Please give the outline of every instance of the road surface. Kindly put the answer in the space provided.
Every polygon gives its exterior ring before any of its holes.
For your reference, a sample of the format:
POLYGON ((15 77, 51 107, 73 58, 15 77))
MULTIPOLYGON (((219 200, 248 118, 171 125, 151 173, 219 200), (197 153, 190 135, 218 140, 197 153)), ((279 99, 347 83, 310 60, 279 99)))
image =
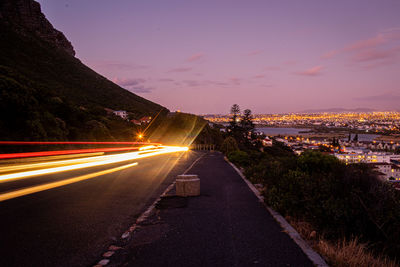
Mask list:
POLYGON ((181 174, 198 157, 199 152, 188 152, 163 155, 127 162, 42 176, 10 182, 0 183, 0 194, 12 190, 58 181, 120 166, 137 161, 139 165, 79 182, 40 192, 0 202, 0 266, 89 266, 95 264, 106 248, 120 238, 121 234, 131 226, 143 210, 158 197, 173 180, 177 174, 181 174))
POLYGON ((131 242, 118 252, 113 260, 120 266, 169 266, 173 267, 222 266, 293 266, 310 267, 314 266, 300 248, 284 231, 262 204, 238 174, 223 158, 222 153, 208 153, 198 161, 190 171, 190 174, 197 174, 201 182, 201 193, 200 197, 180 198, 174 196, 163 198, 157 206, 158 210, 153 216, 143 223, 133 235, 131 242))

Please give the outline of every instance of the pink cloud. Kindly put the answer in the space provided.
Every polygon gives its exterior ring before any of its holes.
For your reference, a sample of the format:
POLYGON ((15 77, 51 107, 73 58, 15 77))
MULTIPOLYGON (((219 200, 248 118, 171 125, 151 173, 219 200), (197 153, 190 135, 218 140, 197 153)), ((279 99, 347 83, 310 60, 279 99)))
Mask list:
POLYGON ((250 56, 258 55, 262 53, 264 51, 260 50, 255 50, 248 52, 247 55, 250 56))
POLYGON ((366 70, 373 69, 380 67, 391 65, 395 64, 396 62, 396 61, 390 58, 389 59, 377 61, 378 62, 372 62, 365 65, 361 67, 366 70))
POLYGON ((352 57, 352 60, 356 62, 362 62, 380 60, 395 57, 398 51, 398 49, 383 50, 374 49, 370 49, 368 50, 364 50, 357 53, 352 57))
POLYGON ((241 81, 241 79, 237 77, 231 77, 229 80, 235 85, 240 85, 241 81))
POLYGON ((266 76, 262 74, 257 75, 253 76, 253 78, 260 79, 260 78, 264 78, 266 76))
POLYGON ((266 67, 265 70, 270 71, 274 71, 281 70, 281 68, 277 66, 268 66, 270 67, 266 67))
POLYGON ((326 53, 321 56, 322 59, 329 59, 338 54, 340 52, 336 50, 332 50, 326 53))
POLYGON ((384 44, 388 42, 388 39, 381 33, 376 36, 368 39, 358 41, 354 43, 349 45, 342 50, 346 51, 352 51, 378 47, 380 45, 384 44))
POLYGON ((194 54, 185 60, 187 61, 185 62, 194 62, 200 60, 204 57, 204 54, 200 53, 196 53, 198 54, 194 54))
POLYGON ((173 72, 187 72, 192 70, 192 68, 188 67, 182 67, 178 68, 172 69, 167 72, 171 72, 169 73, 173 72))
MULTIPOLYGON (((400 33, 400 28, 392 28, 379 33, 373 37, 366 39, 357 41, 344 47, 344 48, 337 50, 332 50, 328 52, 321 56, 323 59, 330 58, 338 54, 347 54, 351 62, 359 65, 364 68, 367 62, 382 61, 389 62, 389 63, 394 61, 400 51, 399 47, 400 33)), ((375 66, 381 66, 386 64, 375 64, 368 63, 368 67, 375 66)))
POLYGON ((112 81, 117 84, 132 92, 137 93, 150 93, 156 88, 145 86, 146 80, 144 79, 139 78, 135 79, 129 78, 113 78, 112 81))
POLYGON ((117 84, 121 86, 129 87, 131 86, 135 86, 143 83, 147 80, 139 78, 135 79, 127 78, 113 78, 112 81, 117 84))
POLYGON ((162 79, 158 79, 158 81, 163 82, 174 82, 174 80, 169 78, 160 78, 162 79))
POLYGON ((95 68, 111 70, 127 70, 142 69, 146 69, 150 67, 146 65, 144 65, 132 64, 123 62, 115 61, 94 61, 92 62, 88 62, 88 64, 93 66, 95 68))
POLYGON ((286 65, 295 65, 299 62, 296 60, 286 60, 288 61, 284 61, 283 64, 286 65))
POLYGON ((323 68, 322 66, 316 66, 314 67, 313 67, 304 71, 296 72, 296 74, 306 76, 316 76, 321 75, 321 72, 323 68))

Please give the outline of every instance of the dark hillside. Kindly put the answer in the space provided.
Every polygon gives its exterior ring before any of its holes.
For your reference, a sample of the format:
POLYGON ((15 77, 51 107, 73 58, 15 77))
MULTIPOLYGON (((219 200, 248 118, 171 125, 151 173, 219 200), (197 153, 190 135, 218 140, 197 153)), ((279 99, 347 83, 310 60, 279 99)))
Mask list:
POLYGON ((87 67, 74 57, 75 53, 71 44, 62 33, 53 28, 41 12, 39 4, 31 0, 1 0, 0 5, 0 139, 7 140, 13 139, 28 140, 103 140, 107 139, 116 140, 130 138, 135 127, 131 124, 111 114, 107 114, 105 109, 124 110, 128 112, 132 118, 138 118, 144 115, 153 115, 159 112, 163 107, 136 95, 118 86, 87 67))

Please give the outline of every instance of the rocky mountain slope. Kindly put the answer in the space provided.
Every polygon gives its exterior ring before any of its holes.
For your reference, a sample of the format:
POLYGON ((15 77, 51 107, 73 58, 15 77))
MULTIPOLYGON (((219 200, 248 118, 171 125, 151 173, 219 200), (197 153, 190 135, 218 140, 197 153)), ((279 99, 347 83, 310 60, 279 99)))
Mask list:
POLYGON ((118 86, 81 63, 79 59, 74 57, 75 53, 73 47, 64 34, 54 28, 41 12, 39 3, 32 0, 0 0, 0 139, 5 140, 17 139, 22 140, 119 140, 132 138, 134 129, 132 124, 109 114, 106 110, 125 110, 134 118, 158 113, 163 107, 134 94, 118 86))
POLYGON ((2 0, 0 3, 0 20, 12 27, 23 35, 28 35, 32 33, 56 47, 65 51, 70 55, 75 56, 75 51, 70 41, 65 37, 63 33, 54 28, 41 11, 40 4, 34 1, 28 0, 2 0))

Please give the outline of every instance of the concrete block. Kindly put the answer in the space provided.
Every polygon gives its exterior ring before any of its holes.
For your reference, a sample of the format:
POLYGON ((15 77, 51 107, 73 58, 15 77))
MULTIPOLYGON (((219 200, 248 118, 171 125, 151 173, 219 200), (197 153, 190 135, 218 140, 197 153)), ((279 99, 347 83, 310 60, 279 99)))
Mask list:
POLYGON ((199 196, 200 194, 200 180, 197 175, 178 175, 176 181, 176 195, 185 197, 188 196, 199 196))

